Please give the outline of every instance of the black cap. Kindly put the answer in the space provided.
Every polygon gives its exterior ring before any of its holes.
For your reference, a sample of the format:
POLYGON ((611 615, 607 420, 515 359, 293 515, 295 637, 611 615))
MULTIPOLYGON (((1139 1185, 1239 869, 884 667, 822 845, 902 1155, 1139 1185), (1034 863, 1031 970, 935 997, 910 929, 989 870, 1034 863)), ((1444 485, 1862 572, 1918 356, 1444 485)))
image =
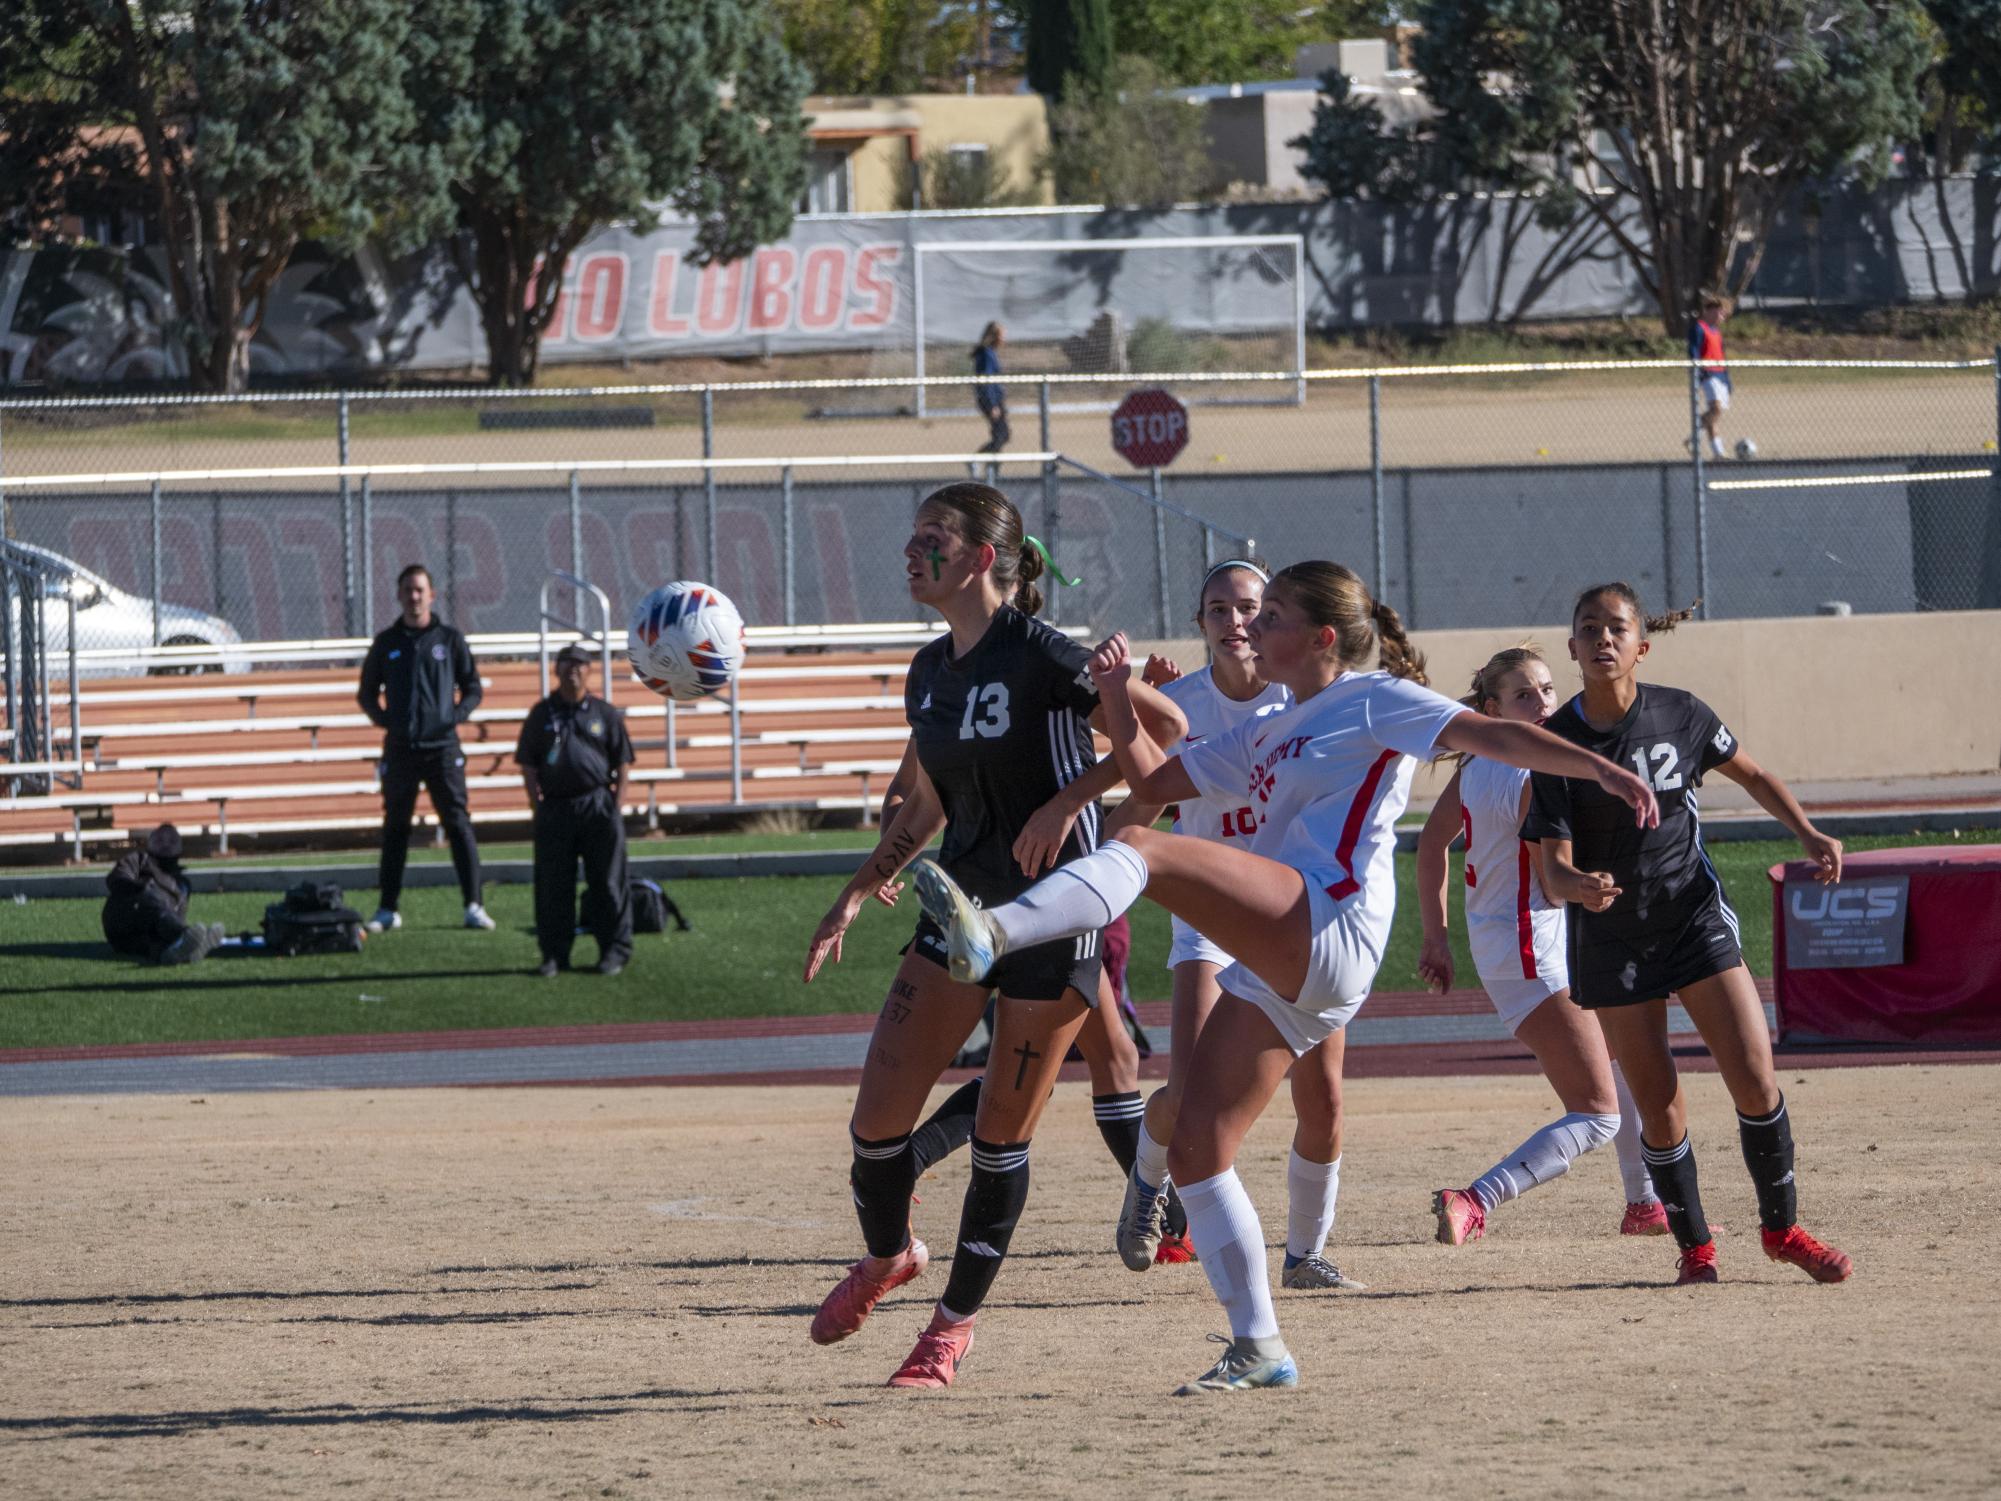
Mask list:
POLYGON ((580 663, 587 666, 592 665, 596 660, 597 655, 592 649, 580 642, 574 642, 560 649, 554 660, 558 666, 571 662, 580 663))
POLYGON ((147 837, 146 844, 148 852, 153 858, 166 862, 176 862, 182 857, 183 849, 182 837, 176 826, 166 822, 152 830, 147 837))

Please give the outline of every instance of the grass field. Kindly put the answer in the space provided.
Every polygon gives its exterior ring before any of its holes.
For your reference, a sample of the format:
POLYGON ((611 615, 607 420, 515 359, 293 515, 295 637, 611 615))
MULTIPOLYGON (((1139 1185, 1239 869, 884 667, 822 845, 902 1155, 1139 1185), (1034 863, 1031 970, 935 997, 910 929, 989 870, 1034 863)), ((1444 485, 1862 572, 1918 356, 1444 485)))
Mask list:
MULTIPOLYGON (((915 916, 910 897, 896 914, 869 907, 852 930, 845 959, 808 988, 798 980, 807 939, 838 887, 833 878, 772 877, 680 882, 673 890, 695 931, 642 937, 627 972, 609 980, 584 970, 547 981, 535 978, 531 890, 522 884, 489 887, 487 905, 501 926, 491 934, 464 930, 454 888, 417 888, 406 893, 404 929, 371 942, 361 956, 216 959, 191 969, 154 969, 115 955, 102 943, 98 901, 62 899, 0 909, 4 982, 0 984, 0 1048, 875 1011, 915 916)), ((1747 961, 1758 975, 1770 970, 1770 899, 1766 868, 1797 853, 1789 844, 1754 842, 1714 845, 1712 855, 1740 913, 1747 961)), ((1165 999, 1168 925, 1164 911, 1144 901, 1134 912, 1135 944, 1129 986, 1138 999, 1165 999)), ((1399 915, 1378 984, 1383 990, 1414 990, 1418 939, 1413 858, 1399 857, 1399 915)), ((270 893, 198 897, 193 915, 239 931, 257 927, 270 893)), ((1852 840, 1856 849, 1940 842, 1928 836, 1852 840)), ((1454 933, 1462 984, 1474 980, 1461 932, 1454 933)), ((581 938, 574 957, 585 966, 596 959, 593 941, 581 938)), ((350 896, 365 911, 371 892, 350 896)), ((1966 830, 1973 842, 1996 836, 1966 830)))

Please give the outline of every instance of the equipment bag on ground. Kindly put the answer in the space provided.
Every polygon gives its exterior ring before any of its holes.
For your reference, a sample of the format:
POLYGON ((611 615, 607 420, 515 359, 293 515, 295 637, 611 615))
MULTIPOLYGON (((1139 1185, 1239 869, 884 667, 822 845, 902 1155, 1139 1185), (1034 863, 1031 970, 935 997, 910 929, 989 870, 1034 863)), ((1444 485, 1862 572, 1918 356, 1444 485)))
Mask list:
POLYGON ((344 904, 342 889, 329 883, 304 882, 287 890, 283 901, 266 906, 263 924, 265 946, 272 952, 288 956, 302 954, 360 952, 364 941, 362 915, 344 904))
MULTIPOLYGON (((659 883, 645 877, 633 876, 627 881, 632 913, 633 932, 638 933, 657 933, 666 931, 670 916, 680 931, 690 931, 690 925, 681 911, 659 883)), ((578 932, 592 931, 589 891, 587 887, 580 899, 578 932)))

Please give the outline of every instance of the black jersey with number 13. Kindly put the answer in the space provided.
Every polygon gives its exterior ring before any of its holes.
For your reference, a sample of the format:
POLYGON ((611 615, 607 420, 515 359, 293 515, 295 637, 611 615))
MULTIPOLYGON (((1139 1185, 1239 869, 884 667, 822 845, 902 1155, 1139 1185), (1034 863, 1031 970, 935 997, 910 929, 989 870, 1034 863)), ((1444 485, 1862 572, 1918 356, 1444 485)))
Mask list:
MULTIPOLYGON (((1031 883, 1012 858, 1011 847, 1032 814, 1096 762, 1087 717, 1099 700, 1088 674, 1088 650, 1038 619, 1004 605, 974 648, 954 660, 950 634, 942 635, 916 653, 906 679, 906 711, 920 764, 941 798, 947 818, 941 854, 942 865, 982 906, 1012 899, 1031 883)), ((1102 812, 1095 802, 1078 817, 1060 853, 1059 864, 1096 848, 1102 812)))
POLYGON ((1646 778, 1660 805, 1660 825, 1650 830, 1637 827, 1630 807, 1592 782, 1534 773, 1531 806, 1521 832, 1524 840, 1570 839, 1577 868, 1609 872, 1623 891, 1605 914, 1576 914, 1617 927, 1649 926, 1654 909, 1673 908, 1693 884, 1716 882, 1701 845, 1696 791, 1705 773, 1736 754, 1735 738, 1708 706, 1685 690, 1642 684, 1631 710, 1616 724, 1601 731, 1583 718, 1581 696, 1565 704, 1546 723, 1547 730, 1646 778))

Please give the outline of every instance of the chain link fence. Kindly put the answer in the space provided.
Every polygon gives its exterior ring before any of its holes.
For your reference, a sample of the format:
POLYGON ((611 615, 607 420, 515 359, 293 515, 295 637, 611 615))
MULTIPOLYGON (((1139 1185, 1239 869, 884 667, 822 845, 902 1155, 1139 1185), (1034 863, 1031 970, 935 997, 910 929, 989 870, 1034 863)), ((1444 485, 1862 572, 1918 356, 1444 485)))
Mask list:
POLYGON ((911 383, 834 380, 525 391, 365 392, 243 398, 0 400, 0 484, 5 536, 86 570, 81 645, 367 635, 393 608, 393 575, 410 560, 429 562, 449 616, 468 630, 532 630, 540 581, 559 568, 599 583, 621 606, 668 577, 702 576, 735 597, 753 623, 806 625, 907 617, 900 551, 921 495, 953 477, 992 475, 1080 586, 1047 590, 1062 623, 1178 634, 1205 558, 1252 537, 1269 561, 1332 556, 1352 563, 1419 628, 1506 627, 1559 620, 1582 582, 1626 576, 1664 606, 1700 598, 1709 617, 2001 607, 2001 505, 1996 498, 1997 383, 1995 362, 1733 362, 1734 401, 1721 416, 1722 460, 1702 449, 1688 365, 1657 361, 1008 379, 1012 450, 987 458, 988 424, 970 409, 970 380, 932 379, 927 418, 916 418, 911 383), (1139 384, 1170 388, 1190 406, 1190 444, 1167 470, 1135 473, 1112 451, 1108 407, 1139 384), (853 400, 860 388, 902 395, 896 409, 853 400), (218 478, 215 471, 301 468, 315 473, 218 478), (387 475, 382 466, 479 466, 387 475), (87 486, 35 481, 104 476, 87 486))

